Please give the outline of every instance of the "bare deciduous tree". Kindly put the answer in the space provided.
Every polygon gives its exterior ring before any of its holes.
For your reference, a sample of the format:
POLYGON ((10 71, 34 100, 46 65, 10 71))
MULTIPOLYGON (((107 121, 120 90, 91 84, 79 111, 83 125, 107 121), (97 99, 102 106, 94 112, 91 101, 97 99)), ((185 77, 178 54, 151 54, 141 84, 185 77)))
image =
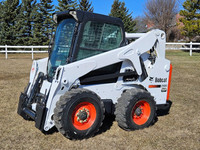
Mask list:
POLYGON ((175 26, 176 24, 175 17, 178 11, 178 9, 177 0, 147 0, 146 3, 146 9, 144 13, 145 13, 146 19, 153 28, 158 28, 165 31, 167 33, 171 27, 175 26))
POLYGON ((147 32, 148 31, 147 28, 146 24, 146 20, 144 16, 139 16, 135 18, 136 24, 136 26, 134 28, 137 32, 142 33, 143 32, 147 32))

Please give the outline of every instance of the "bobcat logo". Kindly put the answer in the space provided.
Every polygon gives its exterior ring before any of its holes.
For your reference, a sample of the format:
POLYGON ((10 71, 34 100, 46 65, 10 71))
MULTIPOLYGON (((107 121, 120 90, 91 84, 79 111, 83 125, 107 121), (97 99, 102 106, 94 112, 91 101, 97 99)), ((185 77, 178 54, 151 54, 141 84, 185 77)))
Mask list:
POLYGON ((154 77, 149 77, 149 81, 153 81, 154 79, 154 77))
POLYGON ((160 83, 164 82, 167 82, 167 78, 155 78, 155 82, 162 82, 160 83))

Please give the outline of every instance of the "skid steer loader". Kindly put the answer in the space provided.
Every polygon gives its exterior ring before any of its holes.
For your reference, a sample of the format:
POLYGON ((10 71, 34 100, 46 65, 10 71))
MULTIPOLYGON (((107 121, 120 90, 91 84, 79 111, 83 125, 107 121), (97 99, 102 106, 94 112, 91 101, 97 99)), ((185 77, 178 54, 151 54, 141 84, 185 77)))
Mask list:
POLYGON ((169 100, 170 84, 172 67, 169 60, 165 59, 165 33, 160 30, 153 30, 147 33, 125 33, 123 24, 121 19, 77 10, 70 11, 58 12, 53 15, 53 19, 57 25, 56 33, 53 40, 53 44, 50 49, 48 58, 33 61, 32 67, 30 73, 30 80, 23 93, 21 93, 18 106, 18 114, 27 120, 35 120, 35 127, 43 131, 48 131, 55 126, 64 136, 70 139, 82 139, 91 137, 96 133, 102 124, 105 114, 115 114, 119 126, 125 130, 132 130, 141 129, 149 126, 154 123, 157 110, 169 110, 171 103, 169 100))

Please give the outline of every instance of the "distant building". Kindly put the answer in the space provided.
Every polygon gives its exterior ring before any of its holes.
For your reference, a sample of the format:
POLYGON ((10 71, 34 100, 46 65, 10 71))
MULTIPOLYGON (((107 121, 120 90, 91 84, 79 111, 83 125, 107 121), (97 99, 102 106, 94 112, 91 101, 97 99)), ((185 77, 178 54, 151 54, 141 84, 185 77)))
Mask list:
POLYGON ((152 22, 149 20, 148 19, 146 26, 147 30, 150 30, 154 28, 154 26, 153 22, 152 22))
POLYGON ((179 29, 183 27, 184 25, 182 22, 181 23, 179 19, 183 17, 184 16, 182 16, 178 13, 176 16, 176 22, 177 26, 179 29))

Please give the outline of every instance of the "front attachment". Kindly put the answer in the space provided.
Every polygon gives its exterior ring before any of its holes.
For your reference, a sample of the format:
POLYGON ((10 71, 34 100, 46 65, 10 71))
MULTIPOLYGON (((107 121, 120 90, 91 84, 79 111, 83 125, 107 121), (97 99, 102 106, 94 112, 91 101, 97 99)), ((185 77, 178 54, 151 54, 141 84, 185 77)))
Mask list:
POLYGON ((39 130, 43 131, 44 123, 46 115, 47 110, 46 105, 46 95, 40 93, 40 89, 44 79, 46 79, 45 78, 44 74, 40 72, 41 73, 39 73, 34 85, 33 85, 30 93, 28 97, 28 95, 27 92, 29 88, 30 84, 25 88, 26 90, 22 93, 21 94, 19 100, 17 113, 21 116, 26 120, 34 120, 36 128, 41 129, 39 130), (33 102, 36 106, 36 109, 34 110, 33 111, 32 106, 33 102))
POLYGON ((19 98, 18 108, 17 113, 21 116, 26 120, 30 120, 32 118, 30 116, 25 113, 23 109, 27 106, 28 97, 27 96, 25 93, 21 93, 20 97, 19 98))

